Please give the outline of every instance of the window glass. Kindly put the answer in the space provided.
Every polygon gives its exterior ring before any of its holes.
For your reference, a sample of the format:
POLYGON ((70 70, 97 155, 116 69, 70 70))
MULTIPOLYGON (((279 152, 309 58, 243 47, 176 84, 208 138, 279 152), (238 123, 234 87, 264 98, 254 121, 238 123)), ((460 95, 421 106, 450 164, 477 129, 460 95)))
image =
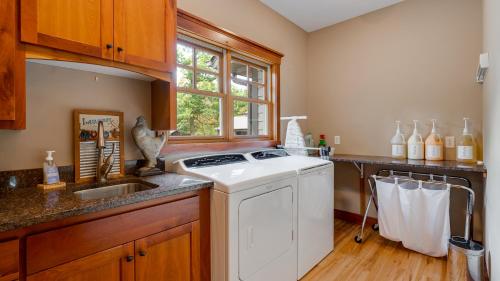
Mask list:
POLYGON ((182 44, 177 44, 177 64, 187 66, 193 66, 193 48, 190 47, 182 44))
POLYGON ((253 67, 249 67, 249 80, 253 82, 256 82, 262 84, 264 83, 264 70, 257 68, 253 67))
POLYGON ((177 69, 177 87, 184 88, 192 88, 193 86, 193 71, 191 70, 179 67, 177 69))
POLYGON ((231 77, 237 79, 244 81, 247 81, 248 79, 247 70, 247 66, 246 65, 234 60, 231 63, 231 77))
POLYGON ((234 134, 237 136, 264 136, 268 135, 268 126, 267 117, 268 119, 267 105, 242 101, 234 101, 233 110, 233 118, 234 134))
POLYGON ((177 130, 172 133, 173 136, 221 136, 221 98, 179 92, 177 94, 177 130))
POLYGON ((196 53, 196 63, 197 67, 201 69, 216 72, 220 71, 219 70, 219 56, 216 55, 206 51, 201 50, 197 50, 196 53))
POLYGON ((231 82, 231 91, 232 95, 238 96, 241 97, 248 97, 248 84, 247 82, 243 82, 239 80, 235 79, 232 79, 231 82))
POLYGON ((270 135, 269 131, 270 117, 268 111, 272 103, 267 82, 268 69, 260 63, 237 54, 231 59, 230 63, 226 64, 226 54, 232 52, 203 42, 190 41, 192 39, 180 38, 177 44, 177 70, 176 74, 177 96, 177 129, 169 134, 173 138, 178 137, 182 139, 196 138, 228 140, 232 137, 237 138, 266 137, 270 135), (224 120, 232 120, 231 124, 224 124, 224 120))

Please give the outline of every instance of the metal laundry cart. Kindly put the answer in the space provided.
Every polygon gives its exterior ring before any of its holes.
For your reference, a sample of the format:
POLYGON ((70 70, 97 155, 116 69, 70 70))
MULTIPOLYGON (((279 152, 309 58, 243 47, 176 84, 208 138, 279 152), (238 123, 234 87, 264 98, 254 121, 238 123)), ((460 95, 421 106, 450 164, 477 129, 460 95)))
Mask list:
MULTIPOLYGON (((467 178, 461 177, 423 173, 418 173, 407 171, 390 170, 384 169, 379 171, 374 175, 370 176, 368 180, 371 194, 364 214, 360 232, 354 238, 357 243, 363 243, 364 231, 369 211, 372 203, 378 212, 377 194, 375 186, 376 184, 376 179, 390 179, 411 180, 415 181, 420 180, 425 180, 431 183, 447 183, 451 180, 456 181, 460 181, 464 183, 464 185, 460 185, 452 184, 451 187, 465 190, 468 192, 468 196, 467 200, 464 237, 467 241, 471 240, 471 223, 475 197, 475 194, 471 187, 472 186, 471 182, 467 178)), ((378 230, 378 223, 371 226, 374 230, 378 230)))
MULTIPOLYGON (((368 214, 372 202, 377 212, 379 208, 377 198, 376 180, 383 179, 393 179, 396 183, 398 180, 411 181, 423 181, 436 184, 448 184, 450 188, 461 189, 467 191, 467 201, 464 233, 464 237, 452 236, 448 241, 448 273, 450 280, 484 280, 484 248, 478 243, 472 241, 471 230, 471 222, 474 208, 475 194, 471 187, 471 182, 467 178, 461 177, 431 174, 429 173, 417 173, 406 171, 388 170, 384 169, 369 177, 368 181, 371 193, 363 219, 360 231, 354 238, 356 243, 363 243, 364 231, 368 214), (462 182, 465 185, 453 184, 449 184, 449 180, 462 182)), ((373 224, 372 228, 378 231, 378 224, 373 224)))

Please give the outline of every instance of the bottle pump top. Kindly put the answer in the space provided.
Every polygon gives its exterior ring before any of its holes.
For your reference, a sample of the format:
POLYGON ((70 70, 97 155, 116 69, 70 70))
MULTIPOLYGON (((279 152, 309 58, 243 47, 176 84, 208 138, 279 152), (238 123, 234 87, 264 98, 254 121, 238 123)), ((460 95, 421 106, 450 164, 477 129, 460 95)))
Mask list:
POLYGON ((432 123, 432 128, 431 133, 433 134, 437 134, 436 126, 435 125, 437 121, 437 119, 431 119, 432 123))
POLYGON ((413 133, 414 135, 418 135, 417 125, 419 121, 417 120, 413 120, 414 124, 414 129, 413 133))
POLYGON ((470 119, 470 118, 465 117, 463 118, 465 125, 463 131, 463 135, 470 135, 473 134, 469 131, 468 122, 470 119))
POLYGON ((52 154, 56 152, 54 151, 46 151, 47 155, 46 160, 49 161, 53 161, 53 157, 52 154))
POLYGON ((398 120, 394 122, 396 122, 397 126, 396 132, 391 141, 394 144, 398 143, 405 144, 405 138, 403 134, 401 133, 400 124, 401 122, 398 120))
POLYGON ((397 125, 396 135, 397 133, 398 135, 401 134, 400 125, 401 121, 397 120, 398 121, 395 121, 397 125))

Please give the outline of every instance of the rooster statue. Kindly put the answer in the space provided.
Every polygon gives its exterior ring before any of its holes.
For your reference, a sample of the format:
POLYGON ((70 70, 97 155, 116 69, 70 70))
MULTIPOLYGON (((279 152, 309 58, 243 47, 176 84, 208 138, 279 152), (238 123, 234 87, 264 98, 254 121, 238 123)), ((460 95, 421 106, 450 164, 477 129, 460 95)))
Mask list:
POLYGON ((148 175, 155 170, 160 170, 156 168, 157 162, 157 158, 159 154, 161 149, 166 141, 166 135, 156 136, 154 131, 148 128, 146 120, 143 116, 139 116, 134 127, 132 129, 132 135, 135 142, 141 151, 143 155, 146 160, 146 165, 139 169, 139 173, 148 175))

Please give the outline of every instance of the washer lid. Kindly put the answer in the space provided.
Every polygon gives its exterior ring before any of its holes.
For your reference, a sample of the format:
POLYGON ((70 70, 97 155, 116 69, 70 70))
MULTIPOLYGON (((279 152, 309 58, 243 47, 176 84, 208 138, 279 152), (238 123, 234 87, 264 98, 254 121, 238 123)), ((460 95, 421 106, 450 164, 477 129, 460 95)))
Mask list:
POLYGON ((267 165, 263 165, 258 163, 241 162, 241 163, 230 164, 197 168, 187 168, 181 172, 211 180, 215 182, 214 189, 227 193, 232 193, 259 186, 260 185, 287 178, 296 176, 296 172, 292 170, 279 166, 271 167, 267 165))
MULTIPOLYGON (((259 163, 267 166, 274 167, 279 167, 284 170, 292 170, 298 172, 304 171, 313 168, 322 166, 333 165, 331 161, 321 159, 316 157, 312 157, 295 155, 291 155, 286 157, 278 157, 262 160, 251 159, 251 163, 259 163)), ((247 158, 252 157, 247 155, 247 158)))

